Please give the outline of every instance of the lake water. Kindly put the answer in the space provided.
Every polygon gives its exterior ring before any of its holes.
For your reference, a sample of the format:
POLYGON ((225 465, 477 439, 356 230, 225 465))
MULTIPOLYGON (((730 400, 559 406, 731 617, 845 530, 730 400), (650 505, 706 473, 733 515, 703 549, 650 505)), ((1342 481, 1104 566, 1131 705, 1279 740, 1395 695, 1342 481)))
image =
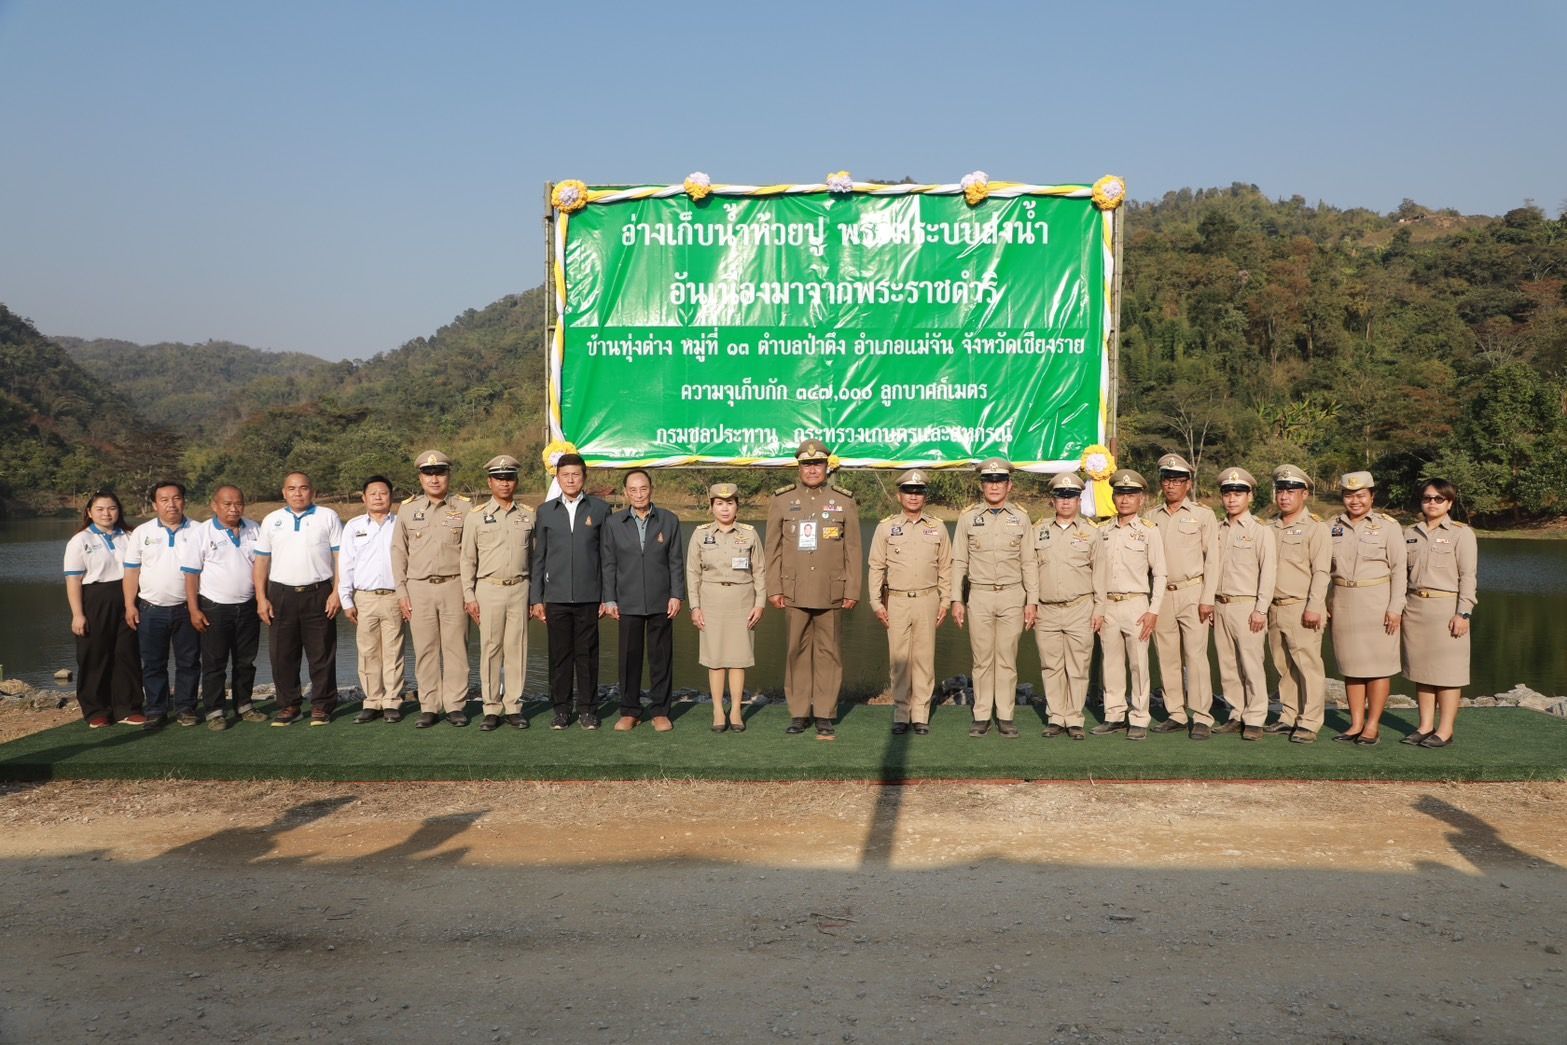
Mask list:
MULTIPOLYGON (((1473 682, 1469 695, 1501 692, 1520 682, 1547 695, 1567 694, 1567 642, 1561 641, 1563 614, 1567 609, 1567 541, 1480 539, 1480 599, 1473 625, 1473 682)), ((71 520, 0 521, 0 663, 5 675, 40 685, 54 685, 51 677, 57 668, 76 668, 61 568, 62 547, 76 527, 71 520)), ((887 672, 886 634, 864 603, 845 616, 843 634, 846 690, 851 693, 875 692, 885 685, 887 672)), ((758 628, 757 665, 748 672, 747 687, 781 693, 783 674, 784 614, 769 609, 758 628)), ((697 663, 697 637, 684 613, 676 630, 675 688, 706 689, 706 670, 697 663)), ((967 635, 946 622, 937 636, 937 678, 971 673, 967 635)), ((544 626, 530 622, 527 689, 535 697, 548 691, 544 626)), ((345 619, 340 621, 338 676, 343 687, 355 685, 354 629, 345 619)), ((606 618, 601 627, 601 684, 616 681, 616 624, 606 618)), ((1020 680, 1041 688, 1037 654, 1031 635, 1026 633, 1019 649, 1020 680)), ((258 662, 258 682, 271 682, 264 635, 258 662)), ((477 664, 477 627, 470 629, 471 664, 477 664)), ((1413 687, 1401 678, 1394 681, 1394 692, 1412 694, 1413 687)), ((873 523, 866 523, 864 544, 868 547, 873 523)), ((412 682, 412 649, 406 661, 412 682)), ((1329 674, 1334 671, 1329 650, 1329 674)))

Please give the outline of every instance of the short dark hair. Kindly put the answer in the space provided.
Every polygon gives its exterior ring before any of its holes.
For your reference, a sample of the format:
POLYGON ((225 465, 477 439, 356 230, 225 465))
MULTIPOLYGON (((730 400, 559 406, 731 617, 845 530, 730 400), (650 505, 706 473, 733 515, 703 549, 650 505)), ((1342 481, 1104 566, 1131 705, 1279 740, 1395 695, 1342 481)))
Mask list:
POLYGON ((648 482, 651 487, 652 483, 651 476, 647 469, 639 467, 632 469, 626 473, 623 482, 623 487, 629 484, 630 479, 639 474, 643 476, 648 482))
POLYGON ((384 485, 388 488, 388 492, 391 493, 395 490, 391 481, 387 478, 379 474, 375 474, 365 479, 361 488, 362 493, 366 492, 371 485, 379 483, 384 485))
POLYGON ((1437 494, 1447 499, 1451 506, 1450 513, 1455 513, 1459 510, 1460 504, 1459 495, 1455 485, 1448 479, 1440 477, 1424 478, 1416 487, 1416 501, 1428 489, 1434 489, 1437 494))
POLYGON ((582 456, 576 453, 565 453, 558 458, 556 464, 557 474, 560 468, 574 465, 581 468, 586 472, 586 465, 582 456))
POLYGON ((153 484, 150 491, 149 500, 155 502, 158 492, 165 488, 175 488, 182 499, 186 497, 186 487, 181 481, 170 479, 160 479, 153 484))
POLYGON ((113 489, 103 488, 96 491, 89 496, 84 506, 81 525, 78 529, 85 529, 94 523, 91 514, 92 506, 96 500, 105 499, 112 501, 115 506, 118 518, 116 524, 125 529, 126 522, 123 507, 117 494, 113 489))

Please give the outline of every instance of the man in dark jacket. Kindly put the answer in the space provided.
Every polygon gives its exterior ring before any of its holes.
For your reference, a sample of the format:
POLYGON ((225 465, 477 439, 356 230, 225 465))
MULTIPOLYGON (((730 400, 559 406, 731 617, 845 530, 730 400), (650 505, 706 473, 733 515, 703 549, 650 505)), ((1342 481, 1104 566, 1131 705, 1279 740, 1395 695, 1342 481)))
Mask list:
POLYGON ((631 731, 639 722, 642 715, 640 692, 644 651, 649 662, 650 690, 649 716, 655 731, 664 732, 673 728, 669 715, 672 696, 672 626, 686 596, 684 550, 678 519, 672 512, 653 506, 650 473, 640 468, 629 471, 623 484, 629 507, 611 515, 604 529, 602 544, 602 595, 608 614, 619 622, 618 643, 620 714, 615 731, 631 731))
POLYGON ((555 711, 551 729, 562 730, 569 726, 575 680, 575 701, 580 725, 586 730, 598 729, 597 702, 599 641, 597 620, 605 611, 601 591, 601 533, 610 510, 607 502, 584 493, 585 461, 573 452, 558 458, 556 478, 562 494, 543 503, 538 510, 530 573, 530 614, 547 625, 551 694, 555 711))

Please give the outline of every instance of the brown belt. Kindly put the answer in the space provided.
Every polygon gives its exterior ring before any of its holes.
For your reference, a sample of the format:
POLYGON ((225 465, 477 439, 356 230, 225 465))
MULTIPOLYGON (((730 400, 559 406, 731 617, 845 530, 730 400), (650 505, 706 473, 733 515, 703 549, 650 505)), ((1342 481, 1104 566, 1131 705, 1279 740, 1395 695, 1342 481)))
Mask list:
POLYGON ((1256 596, 1252 595, 1226 595, 1220 594, 1215 596, 1215 601, 1221 604, 1229 604, 1233 602, 1250 601, 1256 602, 1256 596))
POLYGON ((525 582, 528 577, 518 577, 512 579, 504 580, 500 580, 492 578, 481 578, 482 582, 494 585, 503 586, 513 586, 525 582))
POLYGON ((1140 597, 1147 598, 1149 594, 1142 592, 1129 592, 1121 593, 1117 592, 1107 593, 1107 598, 1111 601, 1118 602, 1140 597))
POLYGON ((1335 586, 1355 588, 1360 587, 1372 587, 1390 583, 1390 576, 1386 575, 1379 578, 1364 580, 1353 580, 1337 577, 1332 578, 1332 582, 1335 586))
POLYGON ((392 595, 396 593, 396 589, 355 589, 355 594, 372 594, 380 596, 392 595))
POLYGON ((1190 586, 1201 583, 1203 578, 1200 576, 1192 577, 1177 582, 1167 583, 1166 590, 1171 592, 1183 589, 1190 586))
POLYGON ((1452 591, 1441 590, 1435 589, 1418 588, 1410 590, 1410 594, 1426 599, 1456 597, 1459 593, 1452 591))
POLYGON ((1306 601, 1305 597, 1279 597, 1272 600, 1272 604, 1276 606, 1284 606, 1298 604, 1306 601))

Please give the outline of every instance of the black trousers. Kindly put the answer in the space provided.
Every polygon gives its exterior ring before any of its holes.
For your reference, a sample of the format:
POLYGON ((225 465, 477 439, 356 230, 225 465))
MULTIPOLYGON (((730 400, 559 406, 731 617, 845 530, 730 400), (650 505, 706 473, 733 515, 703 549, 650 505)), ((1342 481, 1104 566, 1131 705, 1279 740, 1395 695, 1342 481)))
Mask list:
POLYGON ((548 649, 552 705, 557 713, 570 712, 573 702, 573 685, 575 681, 575 702, 578 713, 596 713, 599 663, 598 602, 584 603, 546 603, 548 649))
POLYGON ((666 613, 648 615, 622 614, 619 618, 618 649, 619 658, 620 710, 623 715, 639 717, 644 713, 639 697, 644 656, 649 660, 650 704, 646 712, 651 718, 670 715, 672 696, 672 654, 673 622, 666 613))
POLYGON ((314 708, 331 711, 337 701, 336 669, 337 623, 326 616, 325 607, 331 592, 331 581, 323 581, 302 590, 272 582, 268 583, 268 596, 274 615, 269 631, 269 650, 278 706, 282 708, 299 708, 303 701, 299 680, 301 657, 306 661, 311 682, 311 702, 314 708))
POLYGON ((231 662, 233 707, 236 713, 251 705, 255 674, 255 660, 259 645, 260 627, 256 599, 237 604, 220 603, 201 597, 198 604, 208 620, 208 628, 201 636, 201 714, 205 717, 224 709, 225 677, 231 662))
POLYGON ((138 636, 125 622, 122 583, 117 581, 84 584, 82 590, 83 611, 87 622, 87 634, 75 638, 78 669, 77 699, 83 719, 106 714, 117 720, 142 711, 143 689, 138 636))

